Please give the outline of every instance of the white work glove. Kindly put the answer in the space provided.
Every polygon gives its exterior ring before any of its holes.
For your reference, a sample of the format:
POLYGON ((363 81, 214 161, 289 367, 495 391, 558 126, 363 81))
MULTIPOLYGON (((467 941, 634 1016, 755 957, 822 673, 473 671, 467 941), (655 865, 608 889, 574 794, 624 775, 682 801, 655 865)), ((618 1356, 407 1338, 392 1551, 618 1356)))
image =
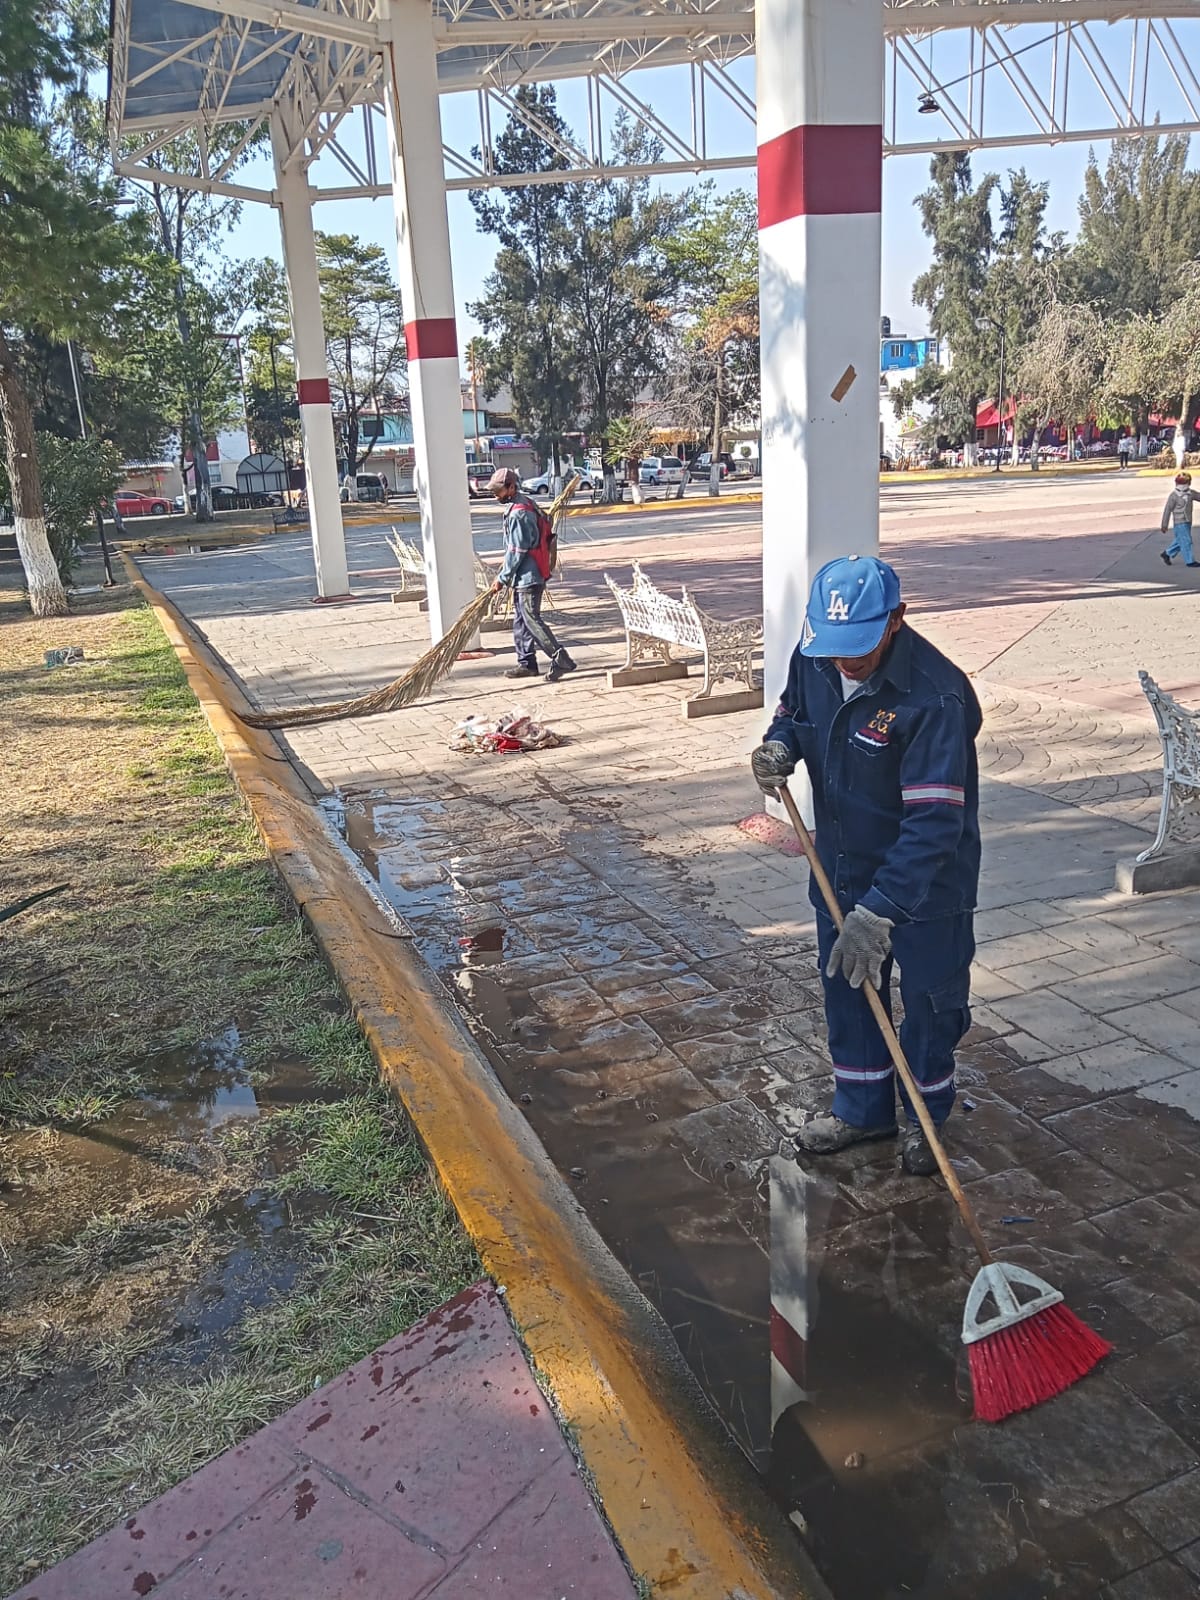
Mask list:
POLYGON ((894 923, 858 905, 845 918, 843 927, 831 951, 826 968, 826 977, 833 978, 841 971, 847 983, 858 990, 868 978, 875 989, 879 987, 884 963, 891 951, 891 930, 894 923))
POLYGON ((751 766, 753 775, 760 789, 767 794, 775 793, 795 769, 795 761, 786 745, 779 741, 769 741, 760 745, 751 755, 751 766))

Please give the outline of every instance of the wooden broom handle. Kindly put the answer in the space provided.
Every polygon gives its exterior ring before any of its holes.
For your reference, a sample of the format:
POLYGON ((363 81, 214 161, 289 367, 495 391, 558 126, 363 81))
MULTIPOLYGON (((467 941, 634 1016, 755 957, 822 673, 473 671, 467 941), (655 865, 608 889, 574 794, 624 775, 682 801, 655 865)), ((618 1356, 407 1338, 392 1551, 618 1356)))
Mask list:
MULTIPOLYGON (((893 1063, 902 1080, 945 1182, 959 1210, 964 1225, 983 1263, 990 1264, 993 1258, 973 1210, 943 1146, 878 990, 868 982, 862 987, 877 1024, 888 1046, 893 1063)), ((842 930, 844 919, 831 883, 817 855, 815 845, 786 782, 779 786, 778 792, 837 929, 842 930)))

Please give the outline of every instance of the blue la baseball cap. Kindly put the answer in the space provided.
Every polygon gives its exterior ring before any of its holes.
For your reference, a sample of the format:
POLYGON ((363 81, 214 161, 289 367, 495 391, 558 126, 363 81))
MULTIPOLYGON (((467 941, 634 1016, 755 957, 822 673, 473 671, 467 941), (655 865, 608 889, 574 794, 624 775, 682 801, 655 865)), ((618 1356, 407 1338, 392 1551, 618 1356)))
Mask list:
POLYGON ((901 594, 898 576, 890 565, 874 557, 849 556, 834 559, 821 568, 813 581, 801 642, 803 656, 851 658, 869 655, 881 641, 890 613, 899 605, 901 594))

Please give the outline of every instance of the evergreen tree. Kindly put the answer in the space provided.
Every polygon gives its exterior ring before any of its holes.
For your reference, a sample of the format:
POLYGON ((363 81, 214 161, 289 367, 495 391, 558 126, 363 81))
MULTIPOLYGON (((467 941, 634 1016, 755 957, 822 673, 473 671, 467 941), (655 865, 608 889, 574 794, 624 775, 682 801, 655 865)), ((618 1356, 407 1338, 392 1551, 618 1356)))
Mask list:
POLYGON ((1200 175, 1187 169, 1189 141, 1186 135, 1114 141, 1102 173, 1094 153, 1090 156, 1079 206, 1080 228, 1071 259, 1073 298, 1091 303, 1103 317, 1123 322, 1139 315, 1161 316, 1180 287, 1183 272, 1200 254, 1200 175))
POLYGON ((317 233, 316 239, 327 361, 333 393, 341 417, 348 472, 351 483, 377 443, 378 431, 370 431, 364 439, 364 417, 397 397, 408 367, 400 296, 384 249, 350 235, 317 233))
MULTIPOLYGON (((491 339, 496 361, 489 377, 510 384, 515 418, 544 454, 552 454, 555 472, 560 471, 562 435, 576 426, 582 397, 581 366, 568 306, 569 285, 565 188, 559 183, 541 183, 470 195, 480 230, 495 236, 500 244, 493 269, 485 281, 483 298, 469 309, 491 339)), ((551 86, 521 85, 515 95, 523 117, 512 117, 494 145, 494 168, 498 174, 564 171, 568 163, 560 147, 569 137, 551 86)))

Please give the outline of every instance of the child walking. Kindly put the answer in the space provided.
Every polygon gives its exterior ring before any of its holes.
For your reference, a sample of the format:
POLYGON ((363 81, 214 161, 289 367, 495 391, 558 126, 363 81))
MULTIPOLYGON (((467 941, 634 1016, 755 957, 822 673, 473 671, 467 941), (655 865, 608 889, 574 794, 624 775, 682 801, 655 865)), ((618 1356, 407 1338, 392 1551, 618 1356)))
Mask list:
POLYGON ((1165 535, 1169 525, 1173 531, 1172 543, 1161 552, 1161 559, 1169 566, 1173 557, 1182 554, 1188 567, 1200 567, 1200 562, 1195 561, 1192 538, 1193 503, 1200 499, 1200 495, 1191 489, 1191 474, 1182 471, 1175 477, 1175 487, 1168 496, 1162 515, 1161 530, 1165 535))

